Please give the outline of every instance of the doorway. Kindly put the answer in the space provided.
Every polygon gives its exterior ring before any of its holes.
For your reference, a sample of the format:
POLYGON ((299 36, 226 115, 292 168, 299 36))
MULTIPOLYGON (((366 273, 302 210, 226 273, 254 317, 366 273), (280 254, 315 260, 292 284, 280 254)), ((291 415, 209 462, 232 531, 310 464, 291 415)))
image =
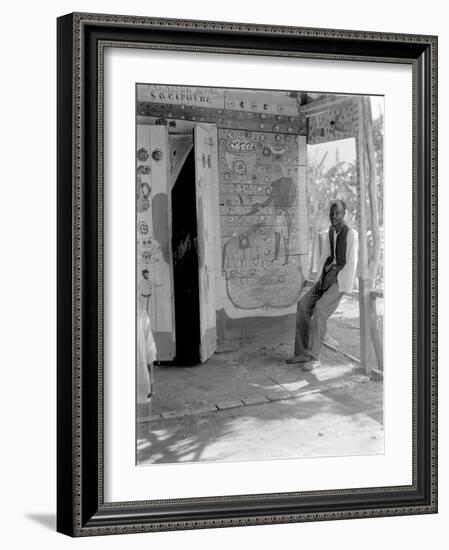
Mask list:
POLYGON ((193 146, 187 157, 171 192, 172 214, 172 237, 175 321, 176 347, 176 353, 175 362, 181 365, 192 365, 200 362, 200 313, 198 243, 196 200, 195 165, 194 147, 193 146))

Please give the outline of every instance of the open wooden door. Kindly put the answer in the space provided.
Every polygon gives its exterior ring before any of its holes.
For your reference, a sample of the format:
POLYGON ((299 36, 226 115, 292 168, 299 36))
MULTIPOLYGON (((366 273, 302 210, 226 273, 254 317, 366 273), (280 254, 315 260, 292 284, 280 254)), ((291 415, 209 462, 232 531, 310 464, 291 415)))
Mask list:
POLYGON ((203 363, 216 351, 217 341, 215 293, 215 263, 220 260, 216 257, 220 250, 215 250, 215 240, 214 236, 216 224, 219 219, 218 192, 217 127, 211 124, 197 124, 194 131, 195 167, 197 214, 198 248, 200 310, 200 359, 203 363))
POLYGON ((157 126, 138 124, 137 129, 136 214, 136 246, 137 260, 136 267, 137 307, 146 310, 151 320, 151 325, 157 348, 157 361, 172 361, 175 356, 175 335, 173 269, 171 243, 171 190, 169 168, 168 129, 162 125, 157 126))

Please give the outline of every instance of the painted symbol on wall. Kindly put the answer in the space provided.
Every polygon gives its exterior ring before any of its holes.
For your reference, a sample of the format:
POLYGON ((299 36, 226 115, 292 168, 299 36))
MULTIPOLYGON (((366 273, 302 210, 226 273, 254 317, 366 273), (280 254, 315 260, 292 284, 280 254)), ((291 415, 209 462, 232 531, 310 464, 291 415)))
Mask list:
POLYGON ((156 150, 153 150, 151 157, 156 161, 158 161, 162 160, 163 156, 163 154, 162 150, 158 149, 154 149, 156 150))
POLYGON ((137 182, 137 211, 140 213, 144 212, 148 210, 150 206, 150 201, 151 189, 150 185, 146 182, 137 182))
POLYGON ((151 169, 150 165, 146 164, 142 164, 137 167, 137 173, 139 174, 146 175, 150 174, 151 170, 151 169))
POLYGON ((150 279, 150 273, 148 269, 144 269, 141 273, 142 277, 141 281, 139 282, 138 289, 140 299, 142 300, 145 308, 148 314, 150 313, 149 309, 149 305, 150 299, 152 295, 154 286, 152 281, 150 279))
POLYGON ((242 175, 246 174, 247 170, 247 166, 244 160, 238 159, 233 164, 232 169, 234 173, 238 175, 242 175))
POLYGON ((140 222, 138 226, 139 233, 143 235, 147 235, 149 232, 149 227, 147 223, 145 222, 140 222))
MULTIPOLYGON (((269 150, 271 154, 276 156, 285 154, 286 153, 288 149, 288 145, 287 144, 283 144, 277 145, 267 144, 267 146, 266 146, 269 150)), ((280 135, 275 137, 280 139, 280 135)))
POLYGON ((139 160, 141 162, 146 162, 149 158, 149 154, 147 149, 145 148, 139 148, 137 152, 137 160, 139 160))
POLYGON ((232 173, 238 176, 244 176, 252 169, 255 164, 256 158, 256 153, 255 146, 252 140, 248 137, 247 132, 242 132, 238 137, 228 142, 225 148, 225 153, 224 158, 225 162, 232 173))
POLYGON ((331 136, 337 138, 341 136, 341 134, 353 134, 354 130, 354 126, 351 121, 346 123, 341 120, 342 115, 341 113, 337 115, 336 114, 335 118, 330 121, 329 124, 330 129, 329 132, 331 136))
POLYGON ((148 235, 147 237, 142 240, 138 240, 137 244, 139 249, 138 254, 139 254, 140 262, 147 265, 159 262, 160 250, 160 244, 152 236, 148 235))

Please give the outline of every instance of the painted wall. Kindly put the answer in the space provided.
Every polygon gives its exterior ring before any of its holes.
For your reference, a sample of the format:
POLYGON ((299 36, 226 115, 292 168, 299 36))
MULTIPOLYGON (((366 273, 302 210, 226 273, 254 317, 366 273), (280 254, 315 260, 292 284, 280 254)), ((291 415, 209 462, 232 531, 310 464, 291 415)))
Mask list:
POLYGON ((305 137, 261 132, 246 132, 220 129, 219 134, 219 188, 221 243, 221 275, 225 292, 221 297, 221 304, 231 317, 253 316, 284 309, 296 303, 306 271, 307 248, 306 178, 305 171, 305 137))
POLYGON ((215 241, 215 289, 215 307, 217 314, 218 349, 227 349, 262 338, 275 342, 293 325, 292 320, 308 269, 308 249, 306 191, 306 116, 298 112, 298 105, 295 97, 286 92, 257 92, 246 90, 216 90, 144 85, 138 88, 137 116, 139 122, 157 123, 168 128, 172 133, 192 129, 196 124, 213 123, 218 129, 218 191, 219 213, 213 229, 217 233, 215 241), (274 335, 281 326, 279 337, 274 335))

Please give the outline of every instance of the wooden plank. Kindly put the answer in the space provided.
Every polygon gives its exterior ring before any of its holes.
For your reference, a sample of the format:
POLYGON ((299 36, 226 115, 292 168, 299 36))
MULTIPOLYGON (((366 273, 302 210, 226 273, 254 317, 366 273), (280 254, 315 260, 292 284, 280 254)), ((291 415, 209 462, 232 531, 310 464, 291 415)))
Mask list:
POLYGON ((156 314, 154 288, 155 283, 154 276, 154 263, 157 259, 157 245, 154 241, 153 234, 153 225, 151 204, 152 198, 152 179, 150 163, 150 154, 151 148, 149 127, 137 125, 137 170, 136 193, 137 197, 136 228, 136 251, 137 257, 136 268, 136 278, 138 307, 143 307, 150 317, 152 330, 156 330, 156 314))
POLYGON ((162 361, 173 360, 175 353, 175 339, 173 273, 171 245, 171 197, 169 192, 169 169, 168 132, 165 126, 137 125, 137 224, 136 239, 137 263, 136 282, 139 303, 147 310, 151 320, 153 333, 158 351, 158 360, 162 361))
POLYGON ((263 113, 252 112, 248 110, 223 109, 159 103, 139 102, 136 112, 139 122, 143 123, 147 121, 152 124, 164 122, 178 131, 186 128, 186 121, 191 125, 197 123, 213 123, 219 128, 234 130, 249 130, 282 134, 287 134, 291 137, 298 135, 306 136, 307 126, 306 116, 302 114, 290 115, 282 115, 263 112, 263 113))
POLYGON ((343 103, 336 102, 327 106, 325 110, 311 115, 307 117, 308 127, 307 139, 309 144, 324 143, 358 136, 359 129, 362 125, 361 117, 359 115, 359 100, 351 100, 343 103))
POLYGON ((194 134, 195 146, 195 168, 197 215, 199 268, 200 318, 200 360, 204 363, 216 350, 217 341, 216 322, 215 289, 216 270, 215 263, 217 238, 214 234, 216 233, 216 219, 219 220, 218 209, 218 199, 217 142, 217 128, 213 125, 196 125, 194 134))
POLYGON ((359 123, 356 141, 356 159, 359 188, 359 214, 358 218, 359 242, 359 275, 358 279, 359 287, 359 305, 360 327, 360 343, 361 361, 367 375, 370 370, 369 358, 370 352, 370 291, 368 281, 368 263, 367 240, 366 209, 366 185, 364 167, 364 134, 362 110, 363 108, 362 100, 357 101, 359 123))

